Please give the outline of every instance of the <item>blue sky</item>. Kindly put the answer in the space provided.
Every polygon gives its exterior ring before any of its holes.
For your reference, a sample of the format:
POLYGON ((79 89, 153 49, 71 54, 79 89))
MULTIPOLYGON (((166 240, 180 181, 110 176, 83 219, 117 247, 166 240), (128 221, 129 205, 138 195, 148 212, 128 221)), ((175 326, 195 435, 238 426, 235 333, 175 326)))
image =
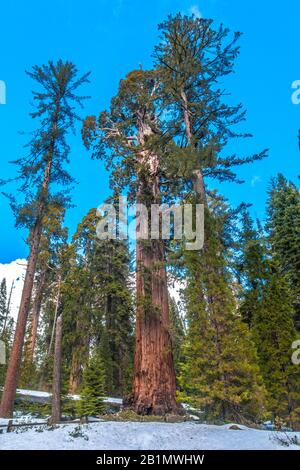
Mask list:
MULTIPOLYGON (((145 0, 54 0, 50 1, 26 0, 12 0, 1 3, 0 12, 1 21, 0 38, 1 49, 0 66, 0 80, 5 81, 7 89, 7 104, 0 106, 0 149, 1 169, 0 178, 13 176, 14 167, 6 162, 17 158, 23 154, 23 146, 29 138, 18 132, 33 130, 33 124, 29 117, 32 84, 23 71, 34 65, 61 58, 73 61, 82 73, 92 71, 91 84, 82 91, 93 97, 86 105, 83 115, 96 113, 108 106, 110 99, 116 92, 119 79, 132 69, 138 68, 140 63, 146 68, 151 66, 151 53, 158 37, 157 26, 171 12, 193 13, 212 18, 218 23, 222 22, 232 30, 244 32, 241 41, 241 53, 236 65, 236 73, 226 81, 226 87, 232 94, 233 102, 242 102, 248 111, 244 130, 254 134, 254 139, 230 144, 228 151, 247 155, 266 148, 270 149, 268 159, 240 169, 239 176, 246 181, 244 185, 224 184, 219 187, 234 206, 243 201, 253 203, 252 214, 263 219, 267 185, 271 176, 281 172, 298 184, 300 154, 297 143, 297 133, 300 126, 300 107, 291 104, 292 82, 300 79, 300 63, 298 38, 300 7, 299 1, 275 2, 268 0, 145 0)), ((72 194, 76 207, 68 212, 66 222, 72 232, 85 213, 92 207, 99 205, 109 193, 108 176, 100 163, 92 160, 83 147, 79 135, 71 138, 72 148, 70 171, 79 182, 72 194)), ((25 233, 14 228, 14 220, 7 202, 1 195, 0 200, 1 219, 0 246, 0 264, 26 256, 27 248, 24 242, 25 233)))

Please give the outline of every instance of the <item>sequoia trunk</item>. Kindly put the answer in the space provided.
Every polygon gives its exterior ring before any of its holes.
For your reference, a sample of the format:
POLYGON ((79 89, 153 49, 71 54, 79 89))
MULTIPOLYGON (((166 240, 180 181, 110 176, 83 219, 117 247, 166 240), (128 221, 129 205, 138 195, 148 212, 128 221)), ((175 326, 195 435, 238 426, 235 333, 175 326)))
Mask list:
POLYGON ((148 414, 163 415, 167 413, 179 413, 179 406, 176 402, 176 384, 171 345, 168 294, 163 245, 162 241, 154 240, 148 244, 138 240, 136 249, 137 265, 136 279, 137 297, 136 328, 136 343, 134 369, 134 380, 132 404, 136 412, 142 414, 148 414))
MULTIPOLYGON (((144 414, 164 415, 168 413, 179 413, 181 409, 176 400, 176 382, 170 333, 170 325, 168 293, 164 240, 141 239, 141 228, 137 223, 136 266, 136 287, 137 299, 136 322, 136 333, 133 392, 130 404, 137 413, 144 414)), ((138 202, 147 205, 148 213, 152 203, 156 204, 160 203, 159 172, 159 158, 147 151, 141 154, 141 158, 147 170, 139 182, 138 202)), ((139 143, 143 144, 145 136, 151 134, 151 129, 142 123, 140 127, 139 143)))

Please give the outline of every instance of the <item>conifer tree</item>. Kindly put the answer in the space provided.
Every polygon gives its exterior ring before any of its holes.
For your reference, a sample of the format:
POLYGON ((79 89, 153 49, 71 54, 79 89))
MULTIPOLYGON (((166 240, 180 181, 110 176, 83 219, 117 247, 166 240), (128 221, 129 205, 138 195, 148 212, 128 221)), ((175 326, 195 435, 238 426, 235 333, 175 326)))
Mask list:
POLYGON ((29 238, 30 250, 13 346, 8 367, 2 400, 0 408, 0 416, 8 417, 12 415, 15 393, 20 370, 21 360, 32 291, 33 287, 43 226, 43 220, 48 210, 49 204, 54 205, 65 206, 69 203, 68 188, 73 179, 63 166, 68 161, 69 147, 66 141, 66 136, 70 129, 73 129, 78 116, 76 115, 74 105, 82 105, 83 98, 76 95, 77 88, 87 81, 87 75, 78 79, 76 66, 69 62, 62 62, 61 60, 56 63, 50 62, 46 65, 36 66, 27 74, 40 86, 39 92, 33 92, 35 108, 31 116, 39 121, 40 126, 34 133, 30 143, 28 155, 14 162, 18 167, 18 175, 17 180, 21 182, 19 190, 24 199, 24 204, 19 204, 14 197, 10 196, 11 205, 16 217, 16 224, 25 226, 30 232, 29 238), (62 185, 65 190, 57 193, 52 189, 58 185, 62 185))
POLYGON ((218 245, 218 236, 208 205, 209 192, 206 188, 204 178, 209 177, 219 181, 240 182, 233 170, 234 166, 250 163, 266 157, 266 151, 247 157, 242 158, 235 155, 228 156, 224 155, 224 149, 231 138, 246 137, 251 135, 236 133, 232 127, 245 119, 245 114, 241 105, 231 106, 226 103, 224 96, 225 92, 219 84, 225 76, 233 72, 234 62, 239 52, 237 41, 241 34, 237 33, 230 39, 229 30, 222 26, 215 30, 211 20, 199 19, 178 14, 160 25, 162 42, 156 47, 154 55, 159 77, 161 81, 163 101, 173 119, 173 130, 177 147, 173 149, 174 156, 172 163, 177 165, 177 174, 194 195, 189 200, 206 204, 205 219, 205 243, 202 252, 184 253, 185 265, 187 269, 190 314, 188 331, 184 351, 189 365, 183 365, 185 372, 191 371, 190 380, 200 392, 198 396, 204 405, 206 396, 208 408, 224 417, 247 410, 254 415, 258 412, 261 402, 261 385, 254 346, 245 327, 236 315, 236 307, 229 284, 231 282, 225 274, 225 259, 218 253, 224 251, 224 247, 218 245), (235 354, 241 359, 249 348, 249 361, 234 361, 235 354), (247 388, 253 382, 253 395, 247 393, 247 388), (238 337, 242 338, 238 348, 233 352, 238 337), (245 377, 245 383, 241 380, 235 384, 235 379, 240 376, 245 377))
POLYGON ((56 277, 60 269, 58 258, 60 258, 59 254, 66 243, 68 234, 67 230, 63 225, 65 210, 61 207, 54 206, 48 208, 48 213, 43 222, 43 229, 41 239, 31 305, 28 322, 20 380, 20 384, 23 388, 38 387, 38 364, 36 350, 38 335, 38 331, 41 331, 40 324, 40 319, 44 306, 44 298, 53 296, 53 293, 48 291, 51 284, 54 292, 57 287, 56 277))
POLYGON ((242 217, 241 221, 242 227, 237 242, 238 252, 234 265, 234 270, 240 287, 239 292, 239 310, 244 321, 251 327, 254 314, 259 305, 262 298, 262 289, 267 276, 267 253, 265 248, 265 244, 261 238, 263 234, 259 234, 255 227, 248 210, 244 209, 241 215, 242 217))
MULTIPOLYGON (((161 190, 161 168, 162 158, 159 147, 164 138, 160 127, 156 104, 157 98, 157 84, 155 71, 139 71, 130 72, 125 79, 121 81, 117 96, 112 100, 110 111, 101 113, 99 119, 87 117, 83 130, 83 134, 86 145, 94 150, 93 157, 106 159, 107 167, 112 173, 112 184, 115 194, 119 194, 122 189, 129 191, 129 201, 144 204, 149 211, 153 203, 159 204, 163 202, 161 190)), ((142 236, 142 226, 137 222, 136 265, 136 291, 137 297, 135 357, 133 391, 128 403, 140 414, 164 414, 178 411, 176 400, 176 385, 174 367, 171 347, 169 310, 167 280, 165 260, 165 246, 163 240, 145 240, 142 236)))
POLYGON ((293 320, 294 315, 292 293, 286 277, 281 274, 279 265, 273 260, 268 261, 268 277, 263 286, 261 302, 255 310, 253 318, 253 335, 257 348, 260 367, 268 393, 268 406, 274 417, 278 416, 288 422, 289 425, 299 427, 300 423, 300 381, 298 368, 292 362, 292 344, 297 338, 293 320))
POLYGON ((291 182, 287 181, 284 175, 280 174, 271 181, 271 187, 269 191, 269 196, 267 210, 268 217, 267 224, 267 228, 269 235, 269 242, 271 246, 272 256, 277 258, 282 274, 286 276, 292 290, 294 308, 296 313, 295 319, 295 325, 298 331, 300 330, 300 193, 298 188, 291 182))
POLYGON ((99 350, 95 350, 87 366, 84 371, 82 388, 81 389, 80 400, 78 406, 78 410, 81 417, 87 418, 90 416, 96 416, 103 413, 105 406, 102 399, 105 397, 105 380, 104 363, 99 350))
MULTIPOLYGON (((99 119, 92 117, 86 119, 83 131, 85 143, 94 149, 93 157, 106 159, 108 168, 113 171, 112 185, 117 192, 129 188, 130 200, 145 204, 149 208, 154 203, 170 202, 185 197, 193 185, 204 203, 206 196, 203 178, 208 175, 221 181, 237 181, 231 167, 263 158, 266 152, 242 159, 235 156, 221 157, 220 153, 230 138, 240 136, 231 129, 245 117, 240 105, 235 107, 227 105, 223 97, 224 91, 218 88, 218 83, 226 75, 232 72, 234 60, 239 52, 236 44, 239 34, 234 35, 233 39, 226 43, 229 31, 222 27, 214 31, 212 21, 178 15, 161 24, 162 40, 155 50, 155 71, 134 71, 121 81, 118 94, 112 101, 110 111, 101 113, 99 119)), ((138 231, 136 252, 137 266, 137 314, 135 368, 135 377, 131 403, 139 413, 164 413, 178 410, 175 400, 175 382, 173 361, 170 353, 170 323, 167 293, 165 244, 161 240, 144 243, 138 231), (151 353, 153 339, 156 345, 155 358, 151 353), (152 312, 159 310, 159 316, 152 312)))
POLYGON ((127 387, 128 375, 132 360, 132 340, 133 332, 132 309, 132 300, 129 285, 129 267, 130 259, 126 243, 118 240, 109 240, 105 241, 97 239, 96 226, 100 219, 97 215, 95 209, 91 209, 78 226, 72 242, 76 262, 72 267, 66 281, 62 301, 65 314, 65 320, 69 325, 66 339, 70 344, 72 356, 70 374, 70 392, 76 392, 82 380, 82 372, 88 360, 90 345, 96 343, 101 350, 104 361, 107 393, 122 396, 127 387))
POLYGON ((290 425, 297 426, 299 419, 299 388, 300 384, 296 366, 292 364, 291 358, 292 354, 291 346, 297 336, 294 324, 294 302, 292 285, 289 281, 289 276, 285 275, 280 264, 278 255, 272 246, 272 236, 266 237, 260 227, 260 234, 255 229, 249 213, 245 211, 242 219, 243 227, 240 239, 241 252, 237 264, 237 271, 242 287, 239 309, 243 318, 251 327, 251 333, 257 348, 260 368, 267 391, 267 405, 274 418, 278 416, 284 420, 288 420, 290 425))
POLYGON ((186 253, 185 258, 185 264, 187 271, 187 287, 185 293, 187 316, 187 333, 183 350, 184 360, 181 365, 181 372, 179 378, 181 397, 204 411, 208 418, 219 418, 223 420, 254 421, 263 414, 264 394, 264 389, 259 369, 256 351, 247 326, 242 322, 237 310, 236 302, 230 285, 231 283, 226 266, 224 255, 225 249, 220 242, 222 238, 220 223, 212 214, 206 213, 206 237, 210 237, 205 250, 199 256, 199 252, 195 251, 186 253))
MULTIPOLYGON (((206 194, 204 178, 209 177, 219 181, 240 182, 234 172, 233 167, 259 160, 266 156, 266 151, 248 157, 228 156, 221 154, 229 140, 233 138, 250 137, 250 134, 243 134, 234 131, 234 126, 245 119, 245 112, 241 104, 234 106, 227 104, 224 97, 227 92, 223 89, 223 79, 233 72, 234 63, 239 53, 239 47, 237 43, 241 33, 235 33, 231 39, 229 30, 222 25, 214 30, 213 20, 184 16, 180 14, 169 16, 167 20, 158 26, 161 33, 161 42, 155 47, 154 57, 162 89, 163 102, 172 118, 169 123, 176 138, 176 143, 182 150, 173 148, 172 153, 176 155, 171 160, 176 169, 177 177, 184 180, 189 184, 194 180, 194 189, 198 192, 201 202, 205 202, 206 194)), ((180 182, 177 178, 176 185, 180 182)))

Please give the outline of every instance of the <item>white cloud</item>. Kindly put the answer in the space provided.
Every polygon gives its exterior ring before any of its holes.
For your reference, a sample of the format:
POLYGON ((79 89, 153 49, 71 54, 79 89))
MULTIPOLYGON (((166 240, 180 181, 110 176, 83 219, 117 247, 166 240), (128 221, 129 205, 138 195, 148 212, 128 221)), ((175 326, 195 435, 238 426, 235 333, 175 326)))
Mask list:
POLYGON ((0 283, 3 278, 6 278, 7 287, 7 291, 8 297, 13 281, 14 283, 14 288, 12 292, 11 303, 11 315, 16 319, 17 317, 20 303, 22 292, 24 280, 26 260, 24 259, 18 259, 7 264, 0 264, 0 283))
POLYGON ((254 188, 257 184, 261 182, 262 180, 260 176, 255 175, 251 180, 251 187, 253 187, 254 188))
POLYGON ((193 5, 189 8, 189 12, 192 16, 193 15, 197 18, 202 18, 202 14, 198 6, 199 5, 193 5))

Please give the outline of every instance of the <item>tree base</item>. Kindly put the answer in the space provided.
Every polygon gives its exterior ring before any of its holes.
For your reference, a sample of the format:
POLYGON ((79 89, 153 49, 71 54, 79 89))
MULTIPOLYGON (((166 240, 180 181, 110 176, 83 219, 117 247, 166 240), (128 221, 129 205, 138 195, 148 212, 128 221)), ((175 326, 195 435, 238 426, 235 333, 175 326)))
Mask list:
POLYGON ((175 399, 162 398, 154 397, 156 398, 144 397, 136 397, 133 395, 128 395, 123 401, 124 407, 132 410, 136 413, 143 416, 150 415, 158 416, 175 415, 181 415, 186 414, 181 404, 177 403, 175 399))

